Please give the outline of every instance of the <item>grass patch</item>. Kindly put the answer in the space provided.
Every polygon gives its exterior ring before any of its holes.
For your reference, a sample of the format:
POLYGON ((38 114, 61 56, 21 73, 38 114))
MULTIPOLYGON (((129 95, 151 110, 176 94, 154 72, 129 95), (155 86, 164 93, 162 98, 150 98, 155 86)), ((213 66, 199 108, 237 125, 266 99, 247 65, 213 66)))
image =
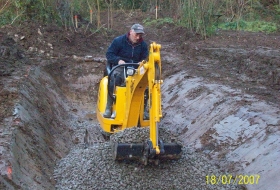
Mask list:
POLYGON ((241 20, 239 21, 223 23, 219 24, 219 28, 227 30, 240 30, 254 32, 255 32, 273 33, 277 31, 277 24, 272 22, 258 21, 247 21, 241 20))
POLYGON ((173 24, 175 23, 172 18, 168 17, 165 18, 153 19, 148 18, 143 21, 144 24, 148 26, 154 26, 159 27, 165 24, 173 24))

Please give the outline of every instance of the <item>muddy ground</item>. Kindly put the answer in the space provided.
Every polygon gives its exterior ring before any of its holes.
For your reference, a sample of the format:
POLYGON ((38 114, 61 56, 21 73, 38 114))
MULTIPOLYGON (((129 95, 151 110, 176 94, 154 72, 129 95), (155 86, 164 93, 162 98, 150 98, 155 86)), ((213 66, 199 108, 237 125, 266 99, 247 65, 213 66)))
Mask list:
MULTIPOLYGON (((164 116, 161 124, 188 147, 191 152, 199 152, 207 157, 210 162, 221 168, 220 175, 224 172, 235 174, 260 175, 260 184, 241 186, 250 189, 276 189, 279 185, 277 158, 279 158, 280 108, 280 34, 251 33, 239 31, 225 31, 217 30, 215 35, 203 41, 199 36, 183 28, 168 24, 157 27, 146 26, 145 40, 149 43, 155 41, 163 46, 161 53, 164 77, 163 92, 163 108, 164 116)), ((0 149, 1 189, 54 189, 58 183, 53 175, 60 159, 65 158, 74 146, 83 143, 83 130, 79 130, 79 125, 89 129, 93 135, 93 142, 105 142, 99 130, 95 114, 95 109, 98 84, 103 74, 106 49, 114 37, 127 32, 133 23, 142 21, 148 15, 139 12, 124 16, 115 12, 113 30, 96 30, 94 25, 81 24, 77 29, 72 28, 67 30, 52 24, 48 25, 30 22, 26 22, 16 26, 5 26, 0 29, 0 68, 1 86, 0 97, 1 101, 0 116, 1 132, 0 149), (84 60, 84 56, 93 56, 88 60, 84 60)), ((104 15, 102 23, 107 23, 104 15)))

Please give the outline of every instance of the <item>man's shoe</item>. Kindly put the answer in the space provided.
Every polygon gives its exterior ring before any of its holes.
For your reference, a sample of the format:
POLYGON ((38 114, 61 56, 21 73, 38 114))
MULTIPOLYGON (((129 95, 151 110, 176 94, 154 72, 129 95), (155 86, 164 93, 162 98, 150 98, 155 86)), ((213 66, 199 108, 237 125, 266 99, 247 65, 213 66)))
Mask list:
POLYGON ((112 112, 111 114, 111 109, 106 109, 104 114, 103 115, 104 118, 111 118, 112 112))

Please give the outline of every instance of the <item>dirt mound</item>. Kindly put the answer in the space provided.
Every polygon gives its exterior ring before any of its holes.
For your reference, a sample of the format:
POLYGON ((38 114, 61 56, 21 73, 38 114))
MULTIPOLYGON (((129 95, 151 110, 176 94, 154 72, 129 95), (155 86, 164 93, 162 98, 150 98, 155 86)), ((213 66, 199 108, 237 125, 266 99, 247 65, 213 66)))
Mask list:
POLYGON ((0 41, 0 76, 9 76, 13 74, 11 73, 20 69, 25 65, 28 64, 28 58, 27 60, 24 51, 14 40, 14 39, 2 33, 2 35, 0 32, 0 36, 2 36, 2 37, 0 41))

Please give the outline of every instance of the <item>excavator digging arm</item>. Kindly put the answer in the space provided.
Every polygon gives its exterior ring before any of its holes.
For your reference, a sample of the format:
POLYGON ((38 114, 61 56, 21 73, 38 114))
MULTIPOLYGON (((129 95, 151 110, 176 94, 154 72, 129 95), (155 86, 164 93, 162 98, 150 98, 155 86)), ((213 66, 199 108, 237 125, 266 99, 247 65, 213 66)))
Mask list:
POLYGON ((158 131, 158 121, 159 123, 162 116, 161 103, 161 85, 163 82, 161 79, 161 67, 160 54, 160 50, 161 46, 157 44, 153 43, 150 47, 149 62, 150 62, 148 70, 149 70, 148 75, 149 90, 150 110, 149 109, 150 117, 150 140, 151 144, 148 146, 152 146, 151 150, 155 150, 155 154, 160 154, 160 153, 165 150, 160 150, 159 146, 158 131))
POLYGON ((149 111, 150 115, 150 139, 145 142, 144 147, 144 161, 145 165, 148 159, 158 158, 163 159, 179 159, 181 156, 181 146, 175 143, 163 143, 163 141, 159 139, 159 133, 158 124, 162 118, 161 99, 161 85, 163 82, 161 74, 161 65, 160 50, 161 46, 153 42, 150 46, 149 62, 148 75, 149 96, 150 104, 149 102, 150 107, 149 111))

